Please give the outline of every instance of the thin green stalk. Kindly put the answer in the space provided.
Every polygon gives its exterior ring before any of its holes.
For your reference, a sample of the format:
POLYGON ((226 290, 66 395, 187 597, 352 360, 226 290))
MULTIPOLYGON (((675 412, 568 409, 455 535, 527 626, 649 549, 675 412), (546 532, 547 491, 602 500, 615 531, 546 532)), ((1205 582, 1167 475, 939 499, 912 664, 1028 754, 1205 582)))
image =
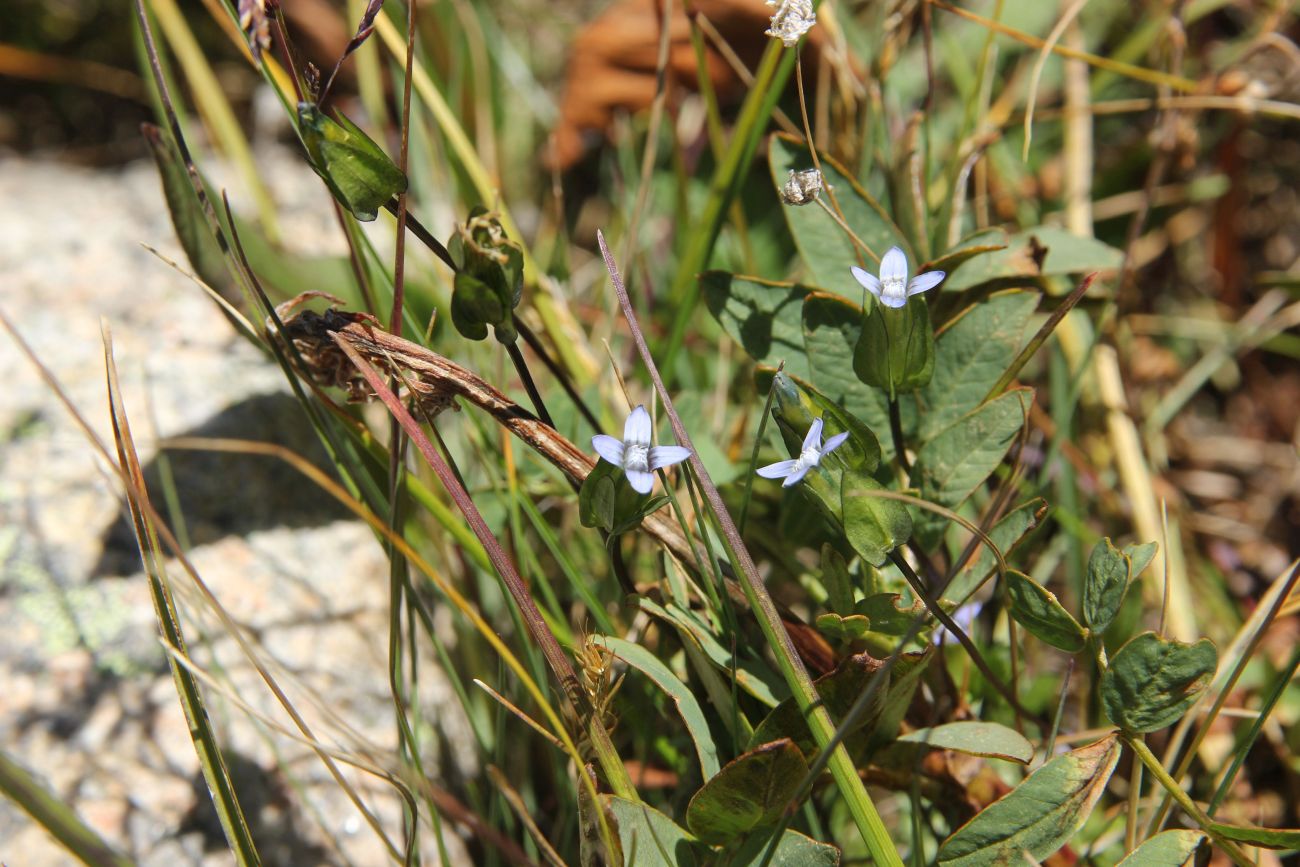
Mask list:
MULTIPOLYGON (((609 251, 602 233, 598 232, 597 238, 612 283, 638 351, 653 381, 672 424, 677 441, 691 451, 690 462, 726 544, 728 557, 763 633, 793 694, 819 746, 826 750, 835 735, 835 728, 788 634, 781 623, 780 617, 723 501, 676 410, 644 337, 617 267, 609 251)), ((898 852, 853 763, 842 744, 830 749, 829 769, 876 865, 903 867, 898 852)))
POLYGON ((92 867, 132 867, 135 862, 116 851, 91 828, 61 799, 45 788, 35 777, 4 753, 0 751, 0 793, 25 812, 81 862, 92 867))
POLYGON ((1165 788, 1167 792, 1217 845, 1219 845, 1238 867, 1254 867, 1254 864, 1234 842, 1225 838, 1213 829, 1213 820, 1200 809, 1168 773, 1143 741, 1125 733, 1121 733, 1121 738, 1158 782, 1165 788))
POLYGON ((889 418, 891 433, 894 444, 897 461, 904 474, 910 479, 912 471, 909 460, 906 456, 906 446, 901 423, 901 414, 899 401, 897 395, 891 395, 889 399, 889 418))
POLYGON ((1035 715, 1023 707, 1014 691, 997 676, 967 634, 939 604, 937 600, 926 587, 924 583, 903 557, 899 550, 895 549, 888 554, 889 558, 904 576, 912 590, 924 603, 934 617, 957 639, 986 680, 1010 705, 1020 717, 1032 720, 1036 719, 1035 715))
POLYGON ((669 295, 676 308, 675 318, 661 354, 665 359, 674 359, 684 340, 687 327, 694 317, 699 293, 698 274, 706 268, 721 227, 723 216, 736 193, 740 183, 752 160, 763 131, 796 59, 795 52, 784 52, 780 42, 772 39, 761 59, 754 83, 742 107, 732 139, 711 183, 709 194, 699 221, 691 227, 689 243, 680 262, 669 295))
POLYGON ((1233 761, 1225 773, 1208 805, 1207 813, 1211 818, 1215 815, 1223 799, 1231 788, 1236 776, 1276 705, 1300 667, 1300 645, 1293 649, 1292 656, 1275 681, 1272 688, 1259 707, 1257 716, 1241 742, 1237 745, 1233 761))

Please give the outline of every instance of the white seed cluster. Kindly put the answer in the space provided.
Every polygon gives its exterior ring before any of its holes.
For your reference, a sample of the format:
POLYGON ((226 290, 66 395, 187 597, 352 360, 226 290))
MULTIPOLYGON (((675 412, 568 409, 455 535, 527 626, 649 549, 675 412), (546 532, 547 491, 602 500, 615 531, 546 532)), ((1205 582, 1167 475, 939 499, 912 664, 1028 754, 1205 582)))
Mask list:
POLYGON ((767 0, 766 5, 776 7, 776 12, 772 15, 769 28, 764 34, 780 39, 787 48, 795 46, 800 38, 811 29, 816 22, 816 16, 811 0, 767 0))
POLYGON ((823 188, 823 176, 815 167, 799 171, 790 170, 788 179, 781 189, 780 197, 783 203, 796 206, 808 204, 816 200, 823 188))

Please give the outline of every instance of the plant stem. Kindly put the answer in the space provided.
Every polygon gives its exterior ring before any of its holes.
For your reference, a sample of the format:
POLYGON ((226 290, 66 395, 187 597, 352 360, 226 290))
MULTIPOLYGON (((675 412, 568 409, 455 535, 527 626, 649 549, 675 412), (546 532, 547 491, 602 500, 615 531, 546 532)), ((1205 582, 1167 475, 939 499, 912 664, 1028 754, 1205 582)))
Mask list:
POLYGON ((536 411, 538 416, 545 424, 554 429, 555 425, 550 416, 523 357, 515 340, 504 344, 508 353, 536 411))
POLYGON ((972 661, 986 679, 1008 702, 1017 714, 1032 720, 1036 720, 1036 715, 1024 708, 1013 691, 992 670, 970 638, 947 612, 945 612, 901 553, 896 549, 889 553, 889 558, 900 570, 916 595, 922 600, 931 613, 958 641, 971 657, 972 661))
POLYGON ((1239 867, 1254 867, 1253 863, 1233 841, 1227 839, 1212 829, 1213 820, 1201 810, 1168 773, 1160 762, 1141 739, 1121 732, 1121 737, 1156 780, 1160 782, 1169 794, 1198 824, 1204 832, 1210 836, 1239 867))
MULTIPOLYGON (((689 459, 726 545, 729 559, 765 637, 817 743, 824 749, 835 737, 835 727, 781 620, 774 603, 716 487, 694 447, 691 439, 676 410, 644 337, 617 267, 601 233, 596 235, 610 277, 636 346, 664 405, 678 442, 691 451, 689 459)), ((843 744, 833 748, 829 762, 830 771, 875 863, 884 867, 902 867, 902 862, 884 824, 843 744)))
POLYGON ((912 470, 906 454, 906 448, 902 428, 900 406, 897 396, 891 396, 889 400, 889 417, 891 433, 895 448, 896 457, 900 467, 910 480, 912 470))

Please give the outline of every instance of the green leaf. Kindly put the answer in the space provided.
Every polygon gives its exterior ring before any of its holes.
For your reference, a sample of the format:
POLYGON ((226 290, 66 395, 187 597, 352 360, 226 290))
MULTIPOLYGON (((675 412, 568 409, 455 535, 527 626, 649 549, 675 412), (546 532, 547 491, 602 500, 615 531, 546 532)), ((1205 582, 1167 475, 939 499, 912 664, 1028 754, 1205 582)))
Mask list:
POLYGON ((315 170, 325 181, 338 201, 362 221, 374 221, 378 209, 407 188, 407 179, 382 149, 358 127, 340 113, 337 122, 324 114, 312 103, 302 101, 298 106, 299 131, 315 170))
MULTIPOLYGON (((803 339, 811 371, 811 382, 821 393, 875 430, 887 431, 889 423, 887 398, 884 393, 863 383, 854 372, 853 358, 862 331, 863 309, 856 304, 827 293, 812 293, 804 301, 802 316, 803 339)), ((913 411, 904 415, 903 424, 905 431, 915 428, 914 408, 909 400, 904 408, 913 411)), ((892 457, 892 439, 884 444, 888 457, 892 457)))
POLYGON ((636 802, 611 795, 602 795, 601 799, 617 824, 617 832, 624 854, 625 864, 640 867, 694 867, 703 863, 701 857, 703 850, 694 837, 674 823, 669 817, 642 802, 636 802))
POLYGON ((902 594, 892 592, 881 592, 868 595, 855 605, 855 612, 868 618, 871 631, 895 637, 905 635, 919 617, 923 616, 926 610, 925 605, 921 600, 915 600, 909 605, 900 605, 902 594))
MULTIPOLYGON (((804 206, 784 206, 782 210, 800 253, 809 282, 818 287, 853 300, 860 300, 864 291, 850 274, 850 266, 860 264, 859 255, 853 242, 821 206, 815 203, 804 206)), ((881 206, 838 163, 823 154, 820 158, 824 182, 832 187, 846 223, 878 256, 893 246, 906 247, 906 243, 881 206)), ((789 171, 812 167, 812 160, 802 140, 779 134, 771 137, 768 156, 774 184, 778 191, 786 183, 789 171)), ((828 201, 827 193, 821 197, 828 201)))
POLYGON ((707 780, 717 773, 720 767, 717 755, 717 749, 707 722, 696 697, 668 667, 646 648, 628 641, 612 636, 601 636, 599 640, 616 656, 646 675, 658 685, 675 703, 693 741, 699 758, 703 779, 707 780))
POLYGON ((584 481, 579 493, 579 518, 584 527, 601 528, 612 534, 616 535, 629 531, 639 525, 645 516, 657 510, 666 502, 666 498, 636 492, 627 481, 622 469, 602 459, 595 466, 584 481))
MULTIPOLYGON (((1033 498, 1004 515, 988 532, 988 536, 1006 558, 1024 537, 1038 526, 1047 511, 1046 501, 1041 498, 1033 498)), ((993 553, 981 542, 970 566, 959 574, 944 591, 943 597, 958 603, 963 603, 979 584, 997 565, 993 553)))
POLYGON ((832 435, 830 431, 849 431, 850 438, 832 453, 835 459, 850 467, 870 473, 875 471, 880 464, 881 448, 878 438, 870 427, 814 388, 803 383, 799 383, 814 413, 822 418, 826 426, 823 433, 823 441, 832 435))
POLYGON ((960 241, 958 245, 937 258, 918 267, 917 274, 933 270, 941 270, 950 275, 963 263, 976 256, 1005 249, 1006 233, 1000 229, 975 233, 960 241))
POLYGON ((973 257, 949 274, 945 283, 945 291, 959 291, 992 281, 1014 282, 1020 285, 1040 283, 1039 277, 1062 275, 1094 271, 1114 271, 1122 262, 1122 252, 1093 238, 1074 235, 1063 229, 1051 227, 1037 227, 1005 238, 1005 249, 987 252, 973 257))
POLYGON ((1133 638, 1115 653, 1102 677, 1100 690, 1104 710, 1111 721, 1128 732, 1145 733, 1166 727, 1181 718, 1209 684, 1215 673, 1218 661, 1217 650, 1209 638, 1190 644, 1163 638, 1152 632, 1145 632, 1133 638))
POLYGON ((675 627, 684 641, 693 641, 700 651, 720 672, 730 677, 734 666, 736 683, 740 688, 768 707, 775 707, 789 691, 784 680, 763 661, 750 657, 736 658, 695 612, 689 611, 672 604, 661 606, 646 597, 637 597, 638 606, 675 627))
MULTIPOLYGON (((1032 392, 1016 388, 961 417, 922 446, 917 455, 914 477, 919 479, 922 498, 950 508, 960 505, 993 471, 1003 459, 1024 424, 1032 392)), ((947 520, 927 513, 921 520, 922 529, 917 532, 923 544, 930 547, 938 543, 947 520)))
POLYGON ((1255 827, 1239 826, 1220 823, 1210 823, 1209 830, 1230 840, 1264 848, 1282 850, 1300 850, 1300 829, 1268 829, 1255 827))
POLYGON ((844 557, 828 543, 823 545, 821 550, 822 584, 827 593, 829 607, 834 611, 843 614, 852 613, 854 596, 852 583, 844 557))
POLYGON ((239 288, 200 203, 185 163, 171 137, 156 126, 145 124, 141 127, 157 166, 171 220, 179 242, 196 274, 207 284, 228 300, 239 300, 239 288))
POLYGON ((1172 830, 1160 833, 1142 843, 1117 864, 1116 867, 1183 867, 1196 853, 1208 836, 1204 832, 1189 830, 1172 830))
POLYGON ((454 278, 454 290, 451 301, 451 314, 453 323, 460 334, 470 340, 484 340, 488 334, 487 325, 499 322, 506 313, 495 290, 465 271, 459 271, 454 278))
POLYGON ((811 289, 797 284, 779 283, 717 271, 710 271, 700 276, 704 299, 711 313, 729 336, 743 347, 748 355, 758 363, 775 366, 784 361, 786 370, 793 374, 808 377, 810 361, 805 353, 802 322, 802 306, 811 289))
POLYGON ((808 765, 801 752, 789 738, 762 745, 748 751, 728 764, 698 790, 689 803, 686 812, 687 827, 701 840, 712 845, 729 845, 755 829, 769 827, 777 823, 794 797, 808 770, 808 765))
POLYGON ((1095 633, 1103 633, 1119 611, 1128 588, 1131 575, 1131 562, 1128 556, 1114 547, 1109 538, 1105 538, 1094 546, 1089 558, 1083 596, 1083 619, 1095 633))
POLYGON ((868 755, 881 747, 893 742, 901 722, 911 705, 914 694, 929 663, 936 655, 936 648, 929 644, 924 650, 904 653, 899 656, 890 672, 890 681, 888 690, 876 724, 868 738, 868 755))
POLYGON ((1076 653, 1083 649, 1086 643, 1086 633, 1074 617, 1061 605, 1056 596, 1025 574, 1010 569, 1006 574, 1006 582, 1010 603, 1010 615, 1032 634, 1052 646, 1070 653, 1076 653))
POLYGON ((936 336, 934 375, 918 396, 922 407, 918 436, 923 444, 966 413, 978 406, 1018 354, 1022 344, 1022 334, 1039 301, 1037 293, 1014 290, 997 294, 969 308, 952 321, 936 336))
MULTIPOLYGON (((835 846, 818 842, 794 830, 788 830, 781 836, 771 859, 768 863, 769 867, 837 867, 840 863, 841 852, 835 846)), ((728 854, 726 864, 730 867, 760 867, 771 839, 766 835, 752 835, 737 850, 728 854)))
POLYGON ((912 533, 912 520, 904 504, 896 500, 873 496, 871 492, 885 490, 884 486, 866 474, 853 470, 844 470, 841 482, 841 512, 845 536, 856 552, 865 560, 875 566, 882 566, 889 552, 906 542, 912 533))
POLYGON ((936 857, 939 864, 961 866, 1023 864, 1027 858, 1040 862, 1064 845, 1083 824, 1103 792, 1120 756, 1119 736, 1112 734, 1096 742, 1052 759, 1028 777, 1009 793, 982 811, 945 841, 936 857))
POLYGON ((930 323, 928 303, 923 296, 914 296, 902 308, 891 308, 874 302, 865 313, 861 335, 855 348, 853 370, 863 383, 882 390, 888 395, 900 395, 915 391, 930 383, 935 363, 934 334, 930 323))
MULTIPOLYGON (((831 672, 814 681, 820 700, 838 725, 883 664, 866 652, 848 656, 831 672)), ((792 696, 774 708, 755 729, 749 741, 750 748, 782 739, 789 739, 805 753, 810 756, 818 750, 817 744, 807 724, 804 713, 792 696)), ((858 731, 874 722, 883 706, 889 691, 890 675, 886 674, 881 684, 877 689, 868 707, 848 734, 858 731)))
POLYGON ((853 614, 843 616, 835 613, 823 613, 816 616, 815 621, 815 627, 828 638, 836 642, 851 642, 860 639, 870 631, 871 621, 866 616, 853 614))
POLYGON ((901 742, 922 744, 933 749, 946 749, 982 757, 1004 759, 1026 764, 1032 759, 1034 748, 1024 736, 1009 728, 998 723, 979 721, 960 721, 929 728, 919 729, 898 738, 901 742))
MULTIPOLYGON (((851 478, 850 491, 859 492, 873 486, 879 490, 879 485, 853 466, 873 467, 878 461, 878 446, 869 430, 847 417, 845 413, 812 390, 797 387, 792 379, 782 372, 776 375, 772 384, 774 399, 772 414, 789 454, 796 457, 814 417, 824 417, 824 439, 844 429, 850 433, 850 442, 823 459, 817 468, 812 469, 794 489, 796 496, 808 496, 828 522, 839 528, 845 525, 841 492, 842 481, 851 478)), ((887 544, 891 532, 897 528, 899 511, 905 516, 906 510, 871 510, 868 506, 855 503, 858 527, 855 532, 864 543, 871 539, 880 544, 887 544), (873 530, 871 521, 884 522, 873 530)))
POLYGON ((1123 552, 1131 560, 1131 568, 1130 581, 1137 579, 1153 559, 1158 550, 1158 543, 1154 542, 1139 544, 1133 544, 1124 547, 1123 552))

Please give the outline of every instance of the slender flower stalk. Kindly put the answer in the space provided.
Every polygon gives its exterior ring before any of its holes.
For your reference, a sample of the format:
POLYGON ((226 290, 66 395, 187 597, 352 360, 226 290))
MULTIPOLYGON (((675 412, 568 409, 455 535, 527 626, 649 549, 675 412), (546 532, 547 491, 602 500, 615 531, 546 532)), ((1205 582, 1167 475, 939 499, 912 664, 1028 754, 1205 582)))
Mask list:
POLYGON ((655 470, 666 468, 686 460, 691 454, 689 450, 680 446, 655 446, 651 444, 653 435, 651 420, 644 406, 639 404, 627 417, 622 441, 606 434, 597 434, 592 439, 592 445, 601 458, 622 469, 633 489, 641 494, 647 494, 652 490, 655 470))
POLYGON ((856 266, 851 266, 851 271, 856 280, 882 304, 891 308, 900 308, 905 306, 909 297, 922 293, 938 285, 947 275, 942 271, 929 271, 917 275, 908 282, 908 259, 901 248, 894 246, 881 258, 879 278, 856 266))
POLYGON ((801 481, 810 470, 818 466, 822 458, 840 446, 848 437, 848 432, 842 432, 833 436, 822 445, 823 418, 819 417, 812 422, 803 442, 799 458, 780 461, 757 469, 756 473, 762 477, 772 479, 784 477, 783 487, 791 487, 801 481))

